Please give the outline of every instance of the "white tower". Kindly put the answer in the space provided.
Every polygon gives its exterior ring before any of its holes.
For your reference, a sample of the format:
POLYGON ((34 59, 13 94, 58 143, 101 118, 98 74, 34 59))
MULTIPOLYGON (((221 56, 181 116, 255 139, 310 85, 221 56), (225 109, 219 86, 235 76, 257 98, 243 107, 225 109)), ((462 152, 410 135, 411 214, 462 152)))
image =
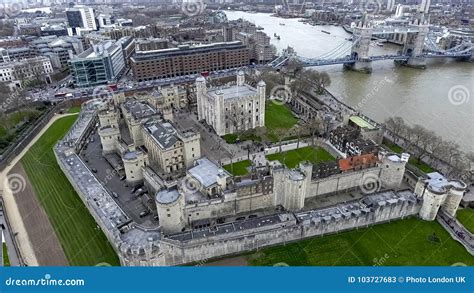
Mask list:
POLYGON ((203 99, 207 98, 205 96, 207 92, 206 83, 206 81, 204 77, 201 76, 196 79, 196 92, 197 104, 198 116, 198 120, 201 120, 205 119, 204 115, 204 111, 203 106, 204 108, 204 103, 203 99))
POLYGON ((245 76, 244 72, 240 70, 239 72, 238 70, 237 77, 237 86, 243 86, 245 83, 245 76))
POLYGON ((419 12, 427 14, 429 13, 429 11, 431 0, 422 0, 422 1, 419 7, 419 12))

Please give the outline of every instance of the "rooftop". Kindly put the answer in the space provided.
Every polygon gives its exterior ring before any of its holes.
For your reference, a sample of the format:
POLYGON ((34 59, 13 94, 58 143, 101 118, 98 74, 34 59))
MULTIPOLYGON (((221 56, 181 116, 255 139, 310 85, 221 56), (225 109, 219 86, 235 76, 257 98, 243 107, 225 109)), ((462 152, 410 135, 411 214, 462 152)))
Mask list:
POLYGON ((458 180, 450 180, 445 177, 441 174, 437 172, 434 172, 426 174, 428 178, 424 181, 427 182, 430 189, 436 192, 440 192, 441 193, 446 191, 452 187, 456 189, 461 190, 466 189, 467 185, 463 182, 458 180))
POLYGON ((169 204, 176 201, 179 198, 180 194, 177 188, 173 188, 169 189, 165 189, 158 192, 157 191, 156 197, 156 201, 161 204, 169 204))
POLYGON ((158 112, 152 107, 147 103, 135 100, 136 99, 130 99, 123 103, 123 106, 127 112, 128 112, 132 115, 134 119, 139 120, 153 116, 158 114, 158 112))
POLYGON ((145 129, 152 135, 155 140, 160 146, 163 149, 167 149, 171 147, 178 141, 177 133, 176 129, 168 122, 152 121, 144 124, 145 129))
POLYGON ((220 177, 229 177, 232 175, 222 168, 221 168, 212 162, 207 158, 203 158, 196 160, 194 167, 188 170, 188 173, 201 183, 206 188, 211 186, 217 183, 217 179, 220 177))
POLYGON ((364 119, 358 116, 352 116, 348 119, 351 121, 356 125, 360 127, 361 128, 363 128, 371 130, 376 129, 376 127, 364 119))
POLYGON ((216 96, 223 95, 225 100, 226 99, 232 99, 257 95, 257 90, 249 85, 245 84, 241 86, 236 85, 228 86, 215 89, 208 90, 208 94, 216 96))

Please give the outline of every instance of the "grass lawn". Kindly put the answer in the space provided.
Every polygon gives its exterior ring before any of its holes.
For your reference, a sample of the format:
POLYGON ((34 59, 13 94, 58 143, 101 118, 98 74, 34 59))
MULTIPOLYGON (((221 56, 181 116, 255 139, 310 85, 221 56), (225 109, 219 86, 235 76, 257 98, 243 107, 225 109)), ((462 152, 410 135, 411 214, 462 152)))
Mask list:
POLYGON ((50 127, 24 156, 21 161, 31 183, 55 230, 70 265, 93 266, 99 263, 104 262, 114 265, 119 265, 118 257, 105 236, 77 194, 57 164, 52 148, 57 141, 65 135, 76 119, 77 115, 60 118, 50 127))
MULTIPOLYGON (((420 162, 415 158, 410 156, 409 163, 410 164, 416 167, 422 171, 422 172, 427 173, 435 172, 436 170, 432 168, 432 167, 421 161, 420 162)), ((400 154, 403 152, 403 148, 391 142, 385 141, 382 143, 392 151, 398 154, 400 154)))
POLYGON ((325 150, 321 148, 314 148, 310 146, 301 148, 280 153, 272 154, 266 156, 268 160, 272 161, 277 160, 284 164, 289 168, 293 168, 297 166, 300 162, 305 161, 309 161, 313 163, 317 163, 319 162, 335 160, 333 156, 325 150))
POLYGON ((390 266, 448 266, 460 262, 470 266, 474 265, 474 259, 465 249, 462 245, 452 239, 448 233, 435 221, 429 222, 411 218, 342 233, 309 239, 293 243, 263 249, 248 256, 248 260, 251 265, 262 266, 272 266, 278 263, 285 263, 291 266, 358 266, 362 265, 369 266, 377 265, 390 266), (434 241, 429 238, 435 233, 434 241))
POLYGON ((2 253, 3 257, 3 266, 10 266, 10 262, 8 254, 8 251, 6 243, 3 243, 3 249, 2 247, 3 255, 2 253))
POLYGON ((474 233, 474 209, 466 208, 462 209, 459 209, 457 212, 457 218, 464 226, 467 229, 472 233, 474 233))
POLYGON ((285 105, 281 105, 271 102, 267 102, 265 110, 265 126, 268 132, 269 138, 274 142, 278 141, 278 130, 288 130, 292 128, 296 124, 298 120, 292 113, 290 109, 285 105))
POLYGON ((67 113, 79 113, 81 109, 81 106, 76 106, 69 108, 67 111, 67 113))
POLYGON ((251 166, 251 162, 249 160, 245 160, 243 161, 237 162, 232 164, 224 165, 223 168, 235 176, 240 176, 248 174, 248 170, 246 168, 251 166), (233 169, 233 173, 232 171, 233 169))

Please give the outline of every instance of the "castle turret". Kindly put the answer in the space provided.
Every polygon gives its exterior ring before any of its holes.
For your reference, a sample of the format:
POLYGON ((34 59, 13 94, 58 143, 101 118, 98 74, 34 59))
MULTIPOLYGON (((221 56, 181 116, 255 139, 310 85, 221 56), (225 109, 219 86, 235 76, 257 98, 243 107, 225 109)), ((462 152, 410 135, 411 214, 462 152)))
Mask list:
POLYGON ((265 111, 266 91, 266 83, 262 80, 258 82, 257 87, 257 91, 259 99, 258 100, 258 105, 259 110, 257 114, 258 114, 258 119, 256 119, 256 126, 261 127, 265 126, 264 125, 265 119, 265 111))
POLYGON ((237 77, 237 86, 244 86, 245 82, 245 76, 244 72, 240 70, 239 72, 238 70, 237 77))
POLYGON ((183 143, 183 148, 184 162, 187 169, 193 166, 195 160, 199 159, 201 157, 200 134, 199 132, 189 131, 178 132, 179 137, 183 143))
POLYGON ((381 156, 380 160, 382 166, 380 176, 381 185, 385 188, 390 189, 398 189, 403 179, 405 171, 405 166, 409 159, 410 155, 406 153, 401 154, 401 156, 395 154, 386 153, 379 155, 381 156))
POLYGON ((274 205, 281 205, 286 209, 290 211, 298 211, 303 209, 306 196, 310 186, 312 171, 312 164, 301 163, 298 169, 275 168, 273 172, 274 184, 274 205))
POLYGON ((204 99, 207 92, 206 83, 206 79, 202 76, 201 76, 196 79, 196 93, 198 112, 198 120, 202 120, 205 119, 204 114, 203 103, 200 99, 204 99))
POLYGON ((423 202, 420 212, 420 217, 425 220, 431 221, 435 219, 440 207, 449 215, 454 217, 456 213, 467 186, 464 182, 457 180, 449 180, 439 173, 435 172, 426 174, 427 178, 420 178, 415 187, 415 194, 420 198, 422 198, 423 202))
POLYGON ((185 202, 184 197, 178 189, 175 187, 168 189, 162 190, 157 193, 155 198, 160 226, 163 233, 168 234, 178 233, 183 231, 185 227, 185 222, 183 213, 185 202))
POLYGON ((98 131, 100 138, 103 151, 102 152, 105 156, 105 154, 109 154, 117 151, 118 149, 118 142, 120 139, 121 135, 119 129, 114 127, 108 126, 104 127, 100 127, 98 131))
POLYGON ((107 126, 118 128, 119 126, 119 114, 116 110, 112 108, 113 109, 108 109, 100 111, 98 114, 99 121, 101 127, 109 127, 107 126))
POLYGON ((143 175, 143 168, 147 163, 148 158, 147 154, 139 150, 136 150, 134 146, 130 146, 128 151, 123 154, 122 159, 123 160, 127 183, 134 185, 136 185, 144 180, 143 175))

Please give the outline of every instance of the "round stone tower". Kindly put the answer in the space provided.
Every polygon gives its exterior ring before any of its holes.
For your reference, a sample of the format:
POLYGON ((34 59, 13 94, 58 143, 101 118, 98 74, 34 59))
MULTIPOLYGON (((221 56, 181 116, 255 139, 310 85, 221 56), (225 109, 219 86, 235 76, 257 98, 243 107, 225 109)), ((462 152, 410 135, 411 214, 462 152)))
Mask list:
POLYGON ((450 187, 444 204, 443 205, 443 210, 451 216, 454 217, 456 214, 458 208, 462 199, 467 188, 467 184, 463 182, 458 180, 451 180, 450 183, 450 187))
POLYGON ((185 202, 184 195, 181 194, 179 190, 175 187, 176 188, 167 189, 157 192, 155 200, 156 202, 157 210, 161 231, 165 234, 169 234, 178 233, 183 231, 185 227, 185 223, 183 214, 185 202))
POLYGON ((453 217, 455 216, 461 200, 468 186, 463 182, 459 180, 447 180, 442 174, 435 172, 426 175, 426 177, 419 179, 415 187, 415 194, 423 199, 423 203, 420 212, 420 216, 422 219, 430 221, 435 219, 440 207, 449 215, 453 217))
POLYGON ((129 148, 129 150, 124 152, 122 156, 122 160, 123 160, 126 178, 127 183, 132 185, 136 185, 142 182, 144 178, 143 175, 143 168, 146 164, 147 156, 144 152, 137 150, 133 146, 129 148))
POLYGON ((423 199, 423 203, 419 213, 420 216, 423 220, 432 221, 435 219, 439 209, 445 200, 447 196, 447 194, 444 188, 438 188, 433 186, 429 184, 425 184, 422 197, 423 199))

